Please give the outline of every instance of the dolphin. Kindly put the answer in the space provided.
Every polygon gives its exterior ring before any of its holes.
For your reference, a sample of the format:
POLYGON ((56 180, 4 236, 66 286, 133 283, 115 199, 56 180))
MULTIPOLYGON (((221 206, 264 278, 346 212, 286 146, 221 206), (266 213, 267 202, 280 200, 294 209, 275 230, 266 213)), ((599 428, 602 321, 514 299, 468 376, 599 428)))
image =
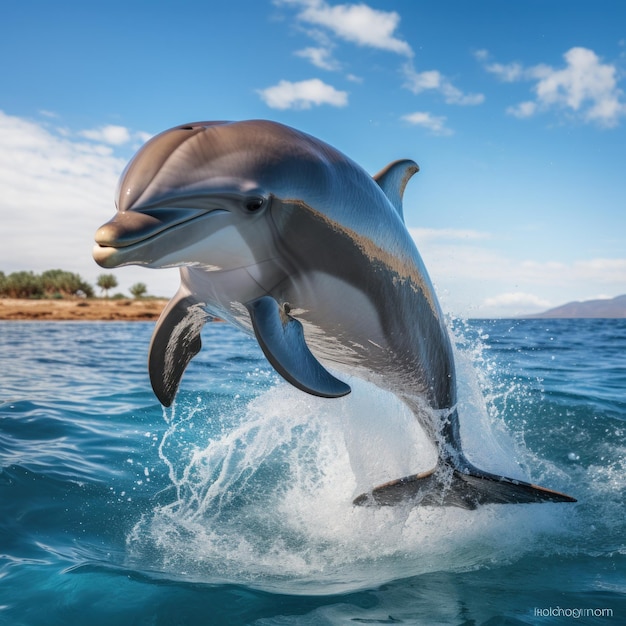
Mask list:
POLYGON ((180 267, 181 285, 156 324, 149 351, 149 371, 152 388, 163 406, 172 404, 185 368, 201 347, 201 326, 214 315, 255 336, 268 361, 283 378, 302 391, 329 399, 347 395, 351 389, 341 378, 341 372, 360 377, 394 393, 409 406, 438 450, 438 464, 428 472, 399 478, 356 497, 354 505, 391 505, 409 501, 421 505, 457 506, 469 509, 488 503, 573 502, 574 497, 478 469, 464 454, 460 435, 453 352, 444 317, 422 259, 403 221, 402 199, 407 182, 420 168, 411 160, 394 161, 373 177, 336 149, 307 134, 273 121, 256 120, 235 122, 201 122, 175 127, 152 138, 139 150, 122 173, 116 193, 116 215, 96 231, 93 259, 102 267, 111 268, 133 264, 153 268, 180 267))

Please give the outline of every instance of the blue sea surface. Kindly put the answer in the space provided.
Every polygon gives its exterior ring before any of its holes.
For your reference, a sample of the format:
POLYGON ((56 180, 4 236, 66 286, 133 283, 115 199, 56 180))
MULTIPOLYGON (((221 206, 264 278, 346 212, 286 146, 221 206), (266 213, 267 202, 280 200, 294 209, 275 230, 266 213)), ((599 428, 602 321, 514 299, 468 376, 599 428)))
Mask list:
POLYGON ((147 354, 153 323, 0 322, 0 623, 12 626, 55 625, 169 625, 407 624, 475 626, 557 624, 626 624, 626 320, 453 321, 459 382, 459 406, 464 444, 471 459, 482 468, 525 479, 576 496, 577 504, 488 505, 474 511, 428 507, 353 507, 352 498, 375 484, 430 467, 434 459, 432 448, 410 412, 395 397, 359 380, 349 380, 354 393, 337 400, 315 398, 291 388, 274 374, 255 342, 225 324, 208 324, 203 331, 203 350, 189 366, 174 406, 164 410, 154 398, 147 375, 147 354))

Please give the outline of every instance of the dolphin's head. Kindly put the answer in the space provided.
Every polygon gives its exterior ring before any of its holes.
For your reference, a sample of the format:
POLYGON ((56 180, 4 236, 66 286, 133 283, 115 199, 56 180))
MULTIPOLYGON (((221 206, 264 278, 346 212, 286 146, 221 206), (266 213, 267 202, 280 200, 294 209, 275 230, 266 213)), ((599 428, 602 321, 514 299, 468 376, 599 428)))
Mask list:
POLYGON ((333 159, 332 149, 297 131, 273 122, 251 121, 247 122, 202 122, 174 128, 154 137, 141 148, 122 173, 118 186, 116 200, 117 214, 96 232, 93 257, 100 266, 108 268, 134 264, 152 267, 195 266, 215 271, 245 267, 273 258, 275 241, 269 217, 271 207, 286 198, 296 198, 305 204, 324 187, 328 169, 324 164, 333 159))

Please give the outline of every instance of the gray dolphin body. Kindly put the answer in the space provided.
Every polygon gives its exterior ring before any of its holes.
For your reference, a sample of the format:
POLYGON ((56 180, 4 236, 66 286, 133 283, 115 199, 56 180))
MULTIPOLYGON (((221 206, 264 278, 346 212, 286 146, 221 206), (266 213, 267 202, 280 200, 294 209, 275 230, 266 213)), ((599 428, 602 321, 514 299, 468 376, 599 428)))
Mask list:
POLYGON ((210 314, 222 318, 256 337, 269 362, 288 381, 305 392, 324 397, 340 397, 350 392, 349 386, 330 373, 327 368, 361 377, 397 395, 411 408, 439 450, 439 464, 429 472, 392 481, 354 499, 356 504, 393 504, 409 500, 428 505, 455 505, 470 509, 484 503, 562 502, 574 500, 563 494, 479 470, 464 456, 459 429, 453 352, 440 307, 422 261, 402 218, 402 197, 407 180, 419 169, 413 161, 396 161, 373 177, 340 152, 315 138, 269 120, 237 122, 205 122, 176 127, 157 136, 140 149, 120 178, 116 216, 97 231, 93 258, 105 268, 134 264, 156 268, 180 266, 181 286, 160 317, 150 345, 149 370, 153 389, 163 405, 171 405, 187 364, 200 349, 200 330, 210 314))

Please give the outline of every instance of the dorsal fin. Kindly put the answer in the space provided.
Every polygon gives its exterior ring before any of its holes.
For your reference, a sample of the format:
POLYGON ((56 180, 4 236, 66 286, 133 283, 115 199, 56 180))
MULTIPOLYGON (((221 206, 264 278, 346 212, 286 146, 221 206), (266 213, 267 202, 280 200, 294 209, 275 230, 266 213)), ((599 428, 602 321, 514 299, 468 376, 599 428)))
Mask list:
POLYGON ((408 181, 413 175, 419 171, 419 167, 414 161, 407 159, 402 159, 391 163, 376 174, 373 177, 385 194, 400 216, 404 220, 402 205, 402 201, 405 188, 408 181))

